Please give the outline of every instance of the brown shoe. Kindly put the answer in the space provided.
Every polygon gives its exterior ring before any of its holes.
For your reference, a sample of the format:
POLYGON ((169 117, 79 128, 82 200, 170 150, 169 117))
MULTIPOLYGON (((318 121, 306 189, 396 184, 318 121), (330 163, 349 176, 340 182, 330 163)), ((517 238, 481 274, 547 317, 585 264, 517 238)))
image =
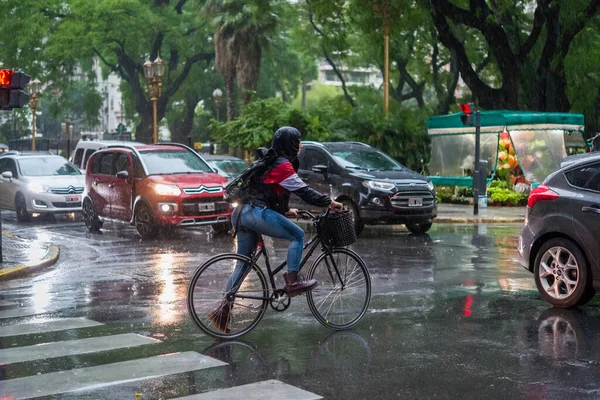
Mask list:
POLYGON ((208 317, 210 318, 214 325, 220 332, 225 333, 231 333, 228 325, 230 318, 230 313, 231 307, 228 301, 225 300, 214 310, 208 313, 208 317))
POLYGON ((318 281, 314 279, 308 280, 306 281, 298 279, 298 271, 291 271, 283 274, 286 284, 284 287, 284 290, 289 297, 293 297, 297 295, 306 291, 314 289, 318 285, 318 281))

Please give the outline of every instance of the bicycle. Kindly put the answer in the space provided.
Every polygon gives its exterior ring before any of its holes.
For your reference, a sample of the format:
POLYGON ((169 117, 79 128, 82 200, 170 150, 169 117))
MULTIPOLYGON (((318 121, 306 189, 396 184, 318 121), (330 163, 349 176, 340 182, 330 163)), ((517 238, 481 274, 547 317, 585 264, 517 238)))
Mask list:
MULTIPOLYGON (((195 271, 188 288, 187 304, 190 315, 198 327, 206 333, 216 338, 227 339, 237 338, 249 332, 258 325, 269 305, 274 311, 283 312, 291 305, 291 299, 282 288, 276 288, 275 276, 287 266, 286 260, 272 270, 262 236, 260 234, 256 252, 250 257, 234 253, 220 254, 208 260, 195 271), (227 331, 223 332, 214 326, 209 314, 224 301, 230 302, 230 318, 227 331), (232 285, 230 290, 226 290, 227 282, 238 261, 244 263, 242 272, 232 285), (270 288, 263 271, 256 263, 263 257, 269 278, 270 288)), ((333 330, 343 330, 351 328, 359 322, 367 311, 371 297, 371 278, 366 265, 359 255, 346 247, 337 247, 324 232, 330 212, 316 216, 304 210, 297 213, 312 220, 317 233, 304 244, 303 251, 309 250, 305 253, 300 265, 301 270, 320 244, 322 251, 314 261, 307 275, 308 279, 317 279, 320 283, 315 289, 306 292, 308 305, 315 318, 323 325, 333 330)))

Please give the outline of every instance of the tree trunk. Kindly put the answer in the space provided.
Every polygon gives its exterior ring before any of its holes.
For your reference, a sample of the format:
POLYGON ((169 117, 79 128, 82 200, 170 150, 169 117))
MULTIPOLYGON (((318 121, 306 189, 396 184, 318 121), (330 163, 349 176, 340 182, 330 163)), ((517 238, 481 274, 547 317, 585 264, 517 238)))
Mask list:
POLYGON ((137 126, 135 132, 135 141, 136 141, 148 144, 153 142, 153 130, 152 115, 151 111, 148 116, 147 113, 141 114, 141 121, 137 126))
POLYGON ((174 142, 180 143, 188 145, 193 142, 192 133, 193 126, 195 114, 195 109, 199 101, 198 96, 193 96, 186 100, 186 107, 184 116, 182 120, 171 124, 171 140, 174 142))
POLYGON ((227 108, 227 121, 232 121, 235 117, 236 113, 235 100, 235 76, 231 75, 225 79, 226 98, 227 108))
POLYGON ((459 75, 458 59, 454 51, 452 51, 450 71, 452 75, 452 79, 449 86, 448 86, 446 95, 444 101, 440 103, 438 110, 438 114, 444 115, 448 114, 450 109, 450 105, 454 103, 456 99, 455 96, 455 92, 458 82, 460 74, 459 75))

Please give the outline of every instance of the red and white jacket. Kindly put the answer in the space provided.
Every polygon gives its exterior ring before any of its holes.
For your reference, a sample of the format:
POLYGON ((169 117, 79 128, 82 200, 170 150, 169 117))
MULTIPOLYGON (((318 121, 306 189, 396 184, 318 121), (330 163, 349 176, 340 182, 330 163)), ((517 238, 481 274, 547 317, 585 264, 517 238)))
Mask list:
POLYGON ((309 204, 319 207, 326 207, 330 204, 331 200, 329 196, 322 194, 311 188, 299 177, 292 163, 287 159, 283 157, 279 157, 265 174, 259 178, 259 184, 263 187, 258 192, 255 199, 257 204, 262 204, 282 214, 289 210, 289 201, 290 193, 293 193, 309 204))

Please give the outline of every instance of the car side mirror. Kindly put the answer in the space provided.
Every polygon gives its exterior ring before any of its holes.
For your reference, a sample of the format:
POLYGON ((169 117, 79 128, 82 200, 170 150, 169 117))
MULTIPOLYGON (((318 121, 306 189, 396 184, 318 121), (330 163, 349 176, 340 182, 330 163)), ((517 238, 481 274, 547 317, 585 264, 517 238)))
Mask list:
POLYGON ((312 171, 316 173, 321 173, 319 174, 327 175, 328 171, 328 167, 324 165, 316 165, 312 167, 312 171))
POLYGON ((116 174, 117 178, 125 180, 127 180, 129 179, 129 175, 128 171, 124 170, 122 171, 121 171, 116 174))
POLYGON ((3 172, 2 173, 2 177, 6 179, 12 180, 13 176, 11 171, 5 171, 3 172))

